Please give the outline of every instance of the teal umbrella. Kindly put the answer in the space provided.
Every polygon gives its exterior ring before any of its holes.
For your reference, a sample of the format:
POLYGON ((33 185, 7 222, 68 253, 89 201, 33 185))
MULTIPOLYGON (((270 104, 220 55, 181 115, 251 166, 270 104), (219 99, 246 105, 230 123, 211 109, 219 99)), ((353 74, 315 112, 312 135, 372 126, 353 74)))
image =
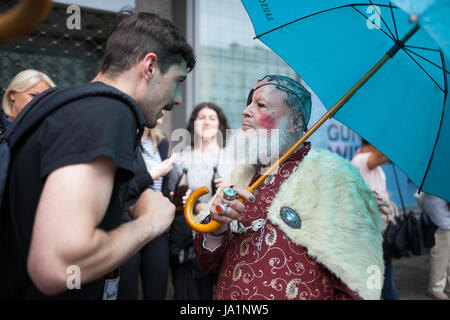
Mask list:
POLYGON ((294 147, 294 149, 302 143, 329 118, 333 117, 346 125, 370 142, 388 157, 422 190, 450 201, 450 114, 447 96, 450 59, 450 0, 431 0, 355 1, 241 0, 253 24, 256 36, 290 65, 319 97, 328 111, 304 136, 294 147))

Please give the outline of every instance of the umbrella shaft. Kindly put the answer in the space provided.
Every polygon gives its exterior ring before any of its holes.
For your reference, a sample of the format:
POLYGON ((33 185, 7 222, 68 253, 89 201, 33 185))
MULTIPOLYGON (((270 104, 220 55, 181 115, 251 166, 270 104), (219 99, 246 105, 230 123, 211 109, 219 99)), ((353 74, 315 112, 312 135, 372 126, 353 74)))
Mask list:
MULTIPOLYGON (((247 189, 252 192, 281 164, 294 153, 296 149, 302 145, 310 136, 340 109, 363 85, 393 56, 393 49, 391 49, 356 83, 347 93, 314 124, 308 131, 304 133, 302 137, 292 146, 271 166, 247 189)), ((398 46, 402 47, 419 29, 419 25, 417 23, 405 36, 394 45, 394 47, 398 46)))

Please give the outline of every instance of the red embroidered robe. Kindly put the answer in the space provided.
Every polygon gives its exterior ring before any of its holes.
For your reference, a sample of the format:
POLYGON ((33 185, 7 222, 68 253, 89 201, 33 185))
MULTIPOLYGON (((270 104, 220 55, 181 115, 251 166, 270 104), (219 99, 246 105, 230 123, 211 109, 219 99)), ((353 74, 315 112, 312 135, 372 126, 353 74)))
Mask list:
MULTIPOLYGON (((251 229, 242 234, 233 233, 229 232, 224 238, 222 245, 212 252, 203 247, 203 233, 196 234, 195 248, 199 263, 207 270, 219 270, 219 276, 214 299, 223 300, 259 300, 263 299, 274 300, 288 299, 295 300, 361 299, 356 293, 348 288, 344 283, 307 253, 307 248, 298 245, 293 242, 276 226, 266 220, 263 233, 259 230, 255 231, 251 229)), ((310 145, 306 143, 303 148, 298 150, 287 160, 282 164, 277 173, 267 179, 259 187, 255 193, 257 198, 253 203, 245 201, 246 209, 244 216, 237 221, 247 227, 255 220, 267 217, 267 212, 281 185, 290 175, 310 149, 310 145)))

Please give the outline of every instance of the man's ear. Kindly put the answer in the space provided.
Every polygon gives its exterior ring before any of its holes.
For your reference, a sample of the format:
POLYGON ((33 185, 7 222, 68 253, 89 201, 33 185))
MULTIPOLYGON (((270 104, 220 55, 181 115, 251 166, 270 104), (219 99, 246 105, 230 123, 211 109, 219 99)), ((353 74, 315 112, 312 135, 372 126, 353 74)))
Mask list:
POLYGON ((301 113, 297 113, 296 115, 292 117, 291 125, 289 129, 290 132, 293 133, 297 133, 303 130, 303 117, 301 113))
POLYGON ((142 59, 140 68, 140 72, 142 76, 146 81, 150 81, 150 80, 153 76, 155 73, 157 66, 157 55, 154 53, 149 53, 142 59))

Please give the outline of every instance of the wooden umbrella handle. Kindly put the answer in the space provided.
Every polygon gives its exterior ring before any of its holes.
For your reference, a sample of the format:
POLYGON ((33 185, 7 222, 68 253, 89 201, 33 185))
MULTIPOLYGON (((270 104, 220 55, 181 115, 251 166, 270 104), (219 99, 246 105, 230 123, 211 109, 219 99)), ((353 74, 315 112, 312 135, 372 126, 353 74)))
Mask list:
POLYGON ((0 14, 0 44, 10 42, 23 35, 34 30, 47 15, 51 11, 52 1, 50 0, 21 0, 15 7, 4 13, 0 14))
MULTIPOLYGON (((203 186, 192 193, 187 200, 185 206, 184 215, 187 222, 190 227, 194 230, 198 232, 204 233, 208 233, 213 231, 217 229, 221 226, 221 223, 215 220, 211 220, 208 224, 202 224, 196 221, 194 217, 193 211, 193 207, 196 201, 202 196, 209 193, 208 187, 203 186)), ((255 190, 248 186, 247 190, 251 192, 255 190)), ((237 199, 242 202, 246 201, 240 197, 237 199)))
POLYGON ((198 232, 204 233, 208 233, 213 231, 220 227, 220 223, 214 220, 207 224, 202 224, 196 221, 194 217, 193 211, 195 202, 202 196, 209 193, 208 188, 204 186, 198 189, 191 193, 191 194, 187 200, 185 206, 184 214, 186 221, 190 227, 194 230, 198 232))

